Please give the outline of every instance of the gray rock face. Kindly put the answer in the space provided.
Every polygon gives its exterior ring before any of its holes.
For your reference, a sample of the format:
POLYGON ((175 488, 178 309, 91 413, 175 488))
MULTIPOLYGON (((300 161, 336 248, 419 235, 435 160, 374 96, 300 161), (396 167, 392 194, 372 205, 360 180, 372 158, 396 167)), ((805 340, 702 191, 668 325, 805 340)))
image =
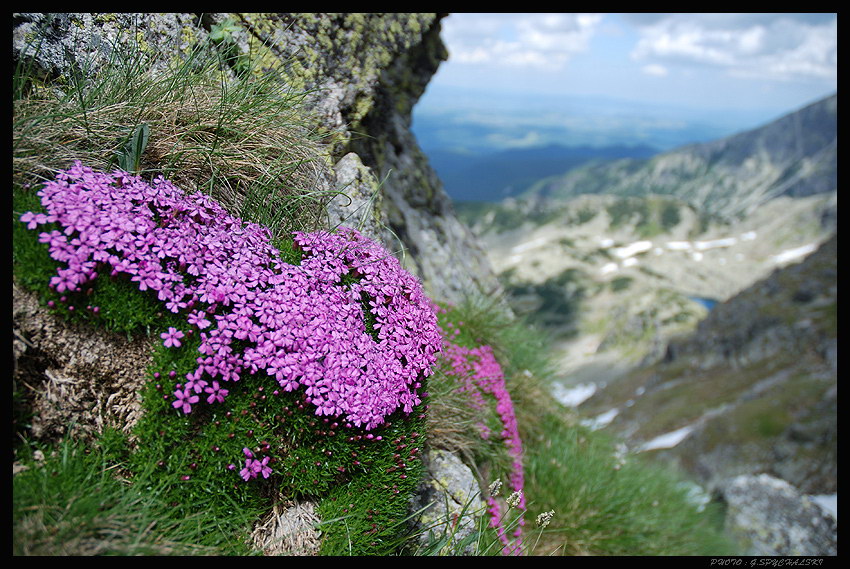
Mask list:
POLYGON ((342 225, 356 228, 363 234, 377 241, 387 243, 393 236, 388 235, 386 215, 382 208, 382 196, 372 170, 365 166, 358 155, 352 152, 345 155, 334 166, 334 186, 339 193, 327 205, 328 224, 331 228, 342 225))
POLYGON ((186 55, 196 46, 209 45, 212 30, 231 23, 228 44, 242 59, 250 57, 262 69, 277 70, 293 89, 308 92, 305 109, 326 136, 327 163, 332 170, 317 189, 331 192, 355 180, 361 180, 351 188, 357 196, 349 206, 344 198, 334 200, 329 213, 331 226, 341 220, 362 220, 364 203, 373 208, 365 232, 379 239, 422 279, 428 293, 436 300, 460 301, 470 291, 494 292, 500 287, 477 240, 456 217, 449 198, 409 129, 413 107, 447 53, 439 37, 439 14, 218 14, 65 14, 15 14, 13 25, 13 61, 40 69, 45 78, 67 78, 92 72, 115 56, 130 57, 140 53, 154 69, 186 55), (351 168, 358 157, 362 167, 357 174, 351 168))
MULTIPOLYGON (((196 14, 188 13, 139 14, 127 13, 18 13, 13 15, 13 62, 32 66, 41 72, 44 78, 69 80, 97 70, 112 58, 135 56, 139 54, 166 52, 175 57, 187 54, 189 47, 207 35, 196 14)), ((157 68, 163 68, 169 61, 163 58, 150 58, 147 63, 157 68)))
POLYGON ((488 262, 484 251, 470 231, 456 216, 449 197, 410 130, 412 109, 442 59, 446 57, 445 49, 439 37, 439 25, 437 21, 423 35, 422 41, 398 57, 382 73, 375 93, 374 104, 362 120, 362 126, 369 137, 359 137, 352 141, 352 147, 373 170, 380 180, 389 227, 407 249, 403 259, 407 268, 418 275, 426 288, 435 298, 458 302, 473 291, 489 294, 500 290, 500 286, 488 262))
POLYGON ((837 555, 837 520, 829 513, 785 481, 765 474, 755 476, 747 475, 734 478, 721 491, 728 505, 726 522, 728 530, 749 547, 749 553, 753 555, 776 556, 810 556, 837 555))
MULTIPOLYGON (((420 545, 425 546, 430 542, 432 537, 438 540, 446 536, 452 536, 446 547, 461 541, 475 531, 477 520, 484 511, 485 505, 481 498, 478 482, 470 469, 455 455, 438 448, 428 454, 425 461, 427 472, 411 505, 411 512, 422 512, 413 519, 414 531, 418 533, 420 545)), ((464 553, 472 553, 471 549, 468 545, 464 553)))
MULTIPOLYGON (((446 53, 439 37, 439 15, 431 14, 207 14, 200 18, 195 14, 15 14, 13 22, 13 61, 40 69, 42 77, 63 80, 92 73, 114 56, 144 56, 155 69, 190 52, 192 47, 210 41, 212 28, 227 22, 234 23, 231 49, 260 62, 262 68, 277 69, 294 89, 311 91, 305 112, 315 119, 317 128, 329 133, 324 160, 328 169, 319 173, 319 190, 338 193, 328 206, 328 226, 349 225, 382 242, 422 279, 431 298, 456 302, 475 290, 489 292, 499 287, 485 256, 472 235, 457 219, 446 194, 409 129, 411 110, 446 53)), ((59 436, 72 417, 91 415, 92 404, 96 405, 95 425, 84 422, 91 432, 113 422, 128 430, 140 411, 137 395, 147 355, 143 346, 128 346, 116 339, 64 328, 53 333, 54 322, 38 308, 36 300, 15 290, 16 373, 47 375, 44 407, 65 405, 51 414, 39 413, 39 427, 46 435, 59 436), (114 366, 94 374, 100 364, 114 366), (96 361, 78 361, 81 354, 96 361)), ((473 473, 451 454, 436 452, 430 459, 431 475, 417 504, 428 508, 422 520, 455 522, 454 514, 484 511, 473 473)), ((319 539, 313 530, 315 516, 309 503, 274 512, 257 526, 256 543, 265 553, 314 554, 319 539)), ((456 538, 466 535, 474 528, 471 514, 457 520, 456 538)))

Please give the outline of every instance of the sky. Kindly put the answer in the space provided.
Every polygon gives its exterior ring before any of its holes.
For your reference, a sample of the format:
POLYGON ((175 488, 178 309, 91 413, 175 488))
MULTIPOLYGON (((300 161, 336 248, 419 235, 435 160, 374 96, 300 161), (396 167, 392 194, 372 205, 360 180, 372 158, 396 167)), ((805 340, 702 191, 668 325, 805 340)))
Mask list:
POLYGON ((442 38, 450 54, 430 83, 422 102, 459 88, 493 92, 594 97, 653 104, 774 113, 789 112, 837 91, 837 13, 796 14, 646 13, 558 14, 456 13, 442 20, 442 38))

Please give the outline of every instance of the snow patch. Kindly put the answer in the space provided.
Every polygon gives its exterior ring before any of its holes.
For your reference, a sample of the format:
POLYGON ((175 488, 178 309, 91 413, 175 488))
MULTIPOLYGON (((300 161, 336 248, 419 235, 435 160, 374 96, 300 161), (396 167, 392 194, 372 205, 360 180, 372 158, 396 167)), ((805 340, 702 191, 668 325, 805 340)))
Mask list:
POLYGON ((659 436, 649 441, 640 447, 639 451, 645 451, 666 448, 673 448, 690 435, 694 428, 693 426, 687 426, 659 436))
POLYGON ((570 388, 560 385, 555 385, 553 391, 554 397, 562 404, 569 407, 576 407, 588 399, 596 392, 597 388, 596 384, 590 383, 580 384, 570 388))
POLYGON ((786 250, 776 255, 771 258, 774 263, 780 264, 800 258, 813 252, 817 249, 817 244, 810 244, 803 246, 787 250, 786 250))
POLYGON ((604 275, 612 273, 618 271, 618 264, 611 262, 602 266, 599 271, 600 275, 604 275))
POLYGON ((737 238, 733 237, 725 238, 704 241, 698 241, 694 243, 694 248, 700 251, 717 248, 731 246, 737 243, 737 238))
POLYGON ((548 240, 543 237, 541 237, 515 246, 511 249, 511 253, 518 254, 540 246, 547 244, 548 240))
POLYGON ((653 246, 652 241, 638 241, 626 246, 614 249, 613 253, 617 256, 624 259, 634 256, 636 254, 645 252, 650 250, 653 246))
POLYGON ((595 430, 605 427, 619 414, 619 410, 615 408, 596 416, 595 418, 582 420, 581 424, 595 430))

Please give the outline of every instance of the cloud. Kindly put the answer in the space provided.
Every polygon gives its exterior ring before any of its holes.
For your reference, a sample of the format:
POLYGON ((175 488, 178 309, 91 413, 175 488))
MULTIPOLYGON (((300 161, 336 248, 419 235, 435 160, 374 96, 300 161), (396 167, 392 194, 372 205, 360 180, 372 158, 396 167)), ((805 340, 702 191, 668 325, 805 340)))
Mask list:
POLYGON ((442 37, 449 51, 451 61, 460 64, 495 66, 504 66, 559 70, 576 54, 587 50, 590 40, 603 16, 596 14, 479 14, 461 13, 452 15, 444 20, 442 37))
POLYGON ((665 66, 658 64, 650 64, 643 66, 641 70, 646 74, 649 75, 661 77, 668 75, 668 70, 665 66))
POLYGON ((813 78, 828 79, 837 77, 837 16, 833 14, 643 14, 625 16, 626 20, 636 26, 640 38, 631 53, 632 60, 645 63, 644 70, 659 66, 671 67, 695 64, 723 69, 733 76, 780 80, 813 78))

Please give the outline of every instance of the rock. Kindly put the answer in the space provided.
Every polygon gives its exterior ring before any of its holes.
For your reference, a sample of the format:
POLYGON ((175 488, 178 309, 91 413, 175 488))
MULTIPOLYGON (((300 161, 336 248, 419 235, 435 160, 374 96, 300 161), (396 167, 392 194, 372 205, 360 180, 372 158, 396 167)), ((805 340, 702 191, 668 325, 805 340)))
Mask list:
MULTIPOLYGON (((411 502, 411 512, 418 514, 412 519, 413 531, 419 535, 419 545, 424 546, 447 535, 451 535, 452 539, 449 544, 459 542, 476 531, 478 519, 486 507, 480 496, 480 488, 472 471, 454 454, 441 449, 435 449, 427 454, 424 461, 426 473, 417 493, 411 502)), ((474 552, 471 546, 467 546, 462 552, 469 555, 474 552)))
POLYGON ((830 513, 808 497, 799 493, 794 487, 782 480, 766 474, 738 476, 719 489, 727 505, 726 523, 728 531, 746 545, 751 555, 775 556, 812 556, 837 555, 837 520, 830 513))
MULTIPOLYGON (((13 62, 35 66, 44 78, 79 78, 79 73, 92 73, 117 57, 142 56, 166 52, 173 59, 189 54, 190 48, 208 35, 195 13, 135 14, 129 13, 17 13, 13 17, 13 62)), ((147 58, 146 64, 159 69, 170 63, 171 58, 147 58)))
POLYGON ((392 238, 387 229, 386 215, 381 206, 381 193, 374 175, 370 169, 363 164, 358 155, 352 152, 347 154, 337 162, 334 168, 335 176, 335 188, 340 193, 332 199, 327 207, 329 228, 344 225, 356 228, 364 235, 379 242, 386 242, 392 238))
POLYGON ((276 504, 272 512, 266 517, 265 521, 255 526, 251 536, 255 547, 266 555, 314 556, 318 554, 321 542, 320 533, 315 527, 320 521, 315 512, 315 504, 309 501, 300 501, 283 504, 276 504))
POLYGON ((141 389, 146 379, 140 371, 147 368, 151 360, 151 347, 145 338, 128 339, 120 335, 78 325, 71 325, 39 304, 35 295, 13 285, 13 329, 17 343, 25 348, 15 350, 14 379, 17 385, 26 387, 26 398, 31 408, 31 435, 40 440, 56 442, 68 434, 68 430, 72 424, 79 435, 92 436, 107 427, 114 427, 129 433, 141 415, 141 389))

